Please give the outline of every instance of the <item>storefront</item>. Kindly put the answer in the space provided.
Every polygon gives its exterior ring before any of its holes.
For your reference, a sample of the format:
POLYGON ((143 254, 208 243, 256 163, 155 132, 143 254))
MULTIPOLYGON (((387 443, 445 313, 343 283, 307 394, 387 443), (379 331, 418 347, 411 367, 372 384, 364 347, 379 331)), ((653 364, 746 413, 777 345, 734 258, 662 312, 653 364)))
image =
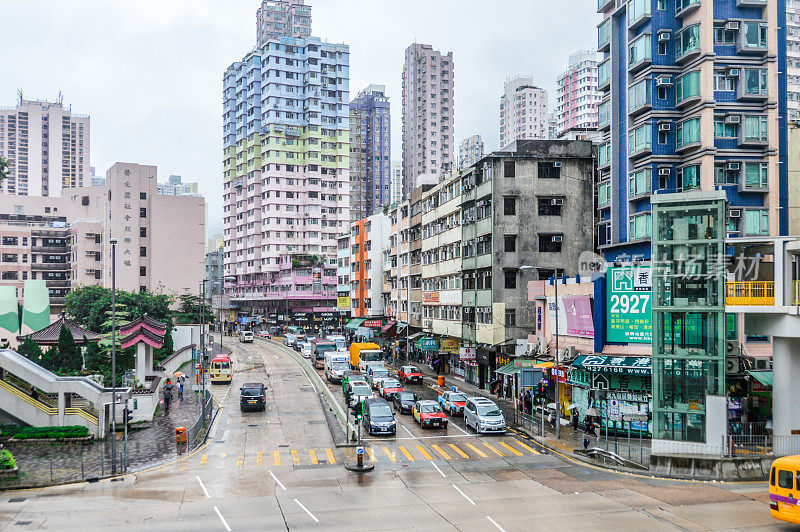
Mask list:
POLYGON ((496 354, 493 350, 477 347, 476 360, 478 367, 478 371, 477 386, 482 389, 488 389, 494 377, 494 373, 496 366, 496 354))
POLYGON ((462 378, 470 384, 477 385, 477 368, 476 355, 477 351, 473 342, 468 341, 464 341, 462 345, 459 347, 457 363, 451 369, 451 373, 462 378))
POLYGON ((587 408, 592 407, 598 411, 603 429, 607 426, 611 431, 640 433, 650 436, 652 428, 651 357, 616 357, 596 355, 585 355, 577 358, 573 363, 568 380, 571 390, 573 403, 577 405, 577 410, 580 420, 584 420, 587 408), (625 422, 623 418, 627 415, 647 415, 649 422, 625 422))
MULTIPOLYGON (((536 360, 525 358, 510 359, 506 356, 500 354, 496 359, 496 364, 499 368, 495 371, 496 379, 500 380, 500 388, 499 386, 500 397, 509 398, 519 397, 522 390, 521 373, 523 369, 532 369, 536 363, 536 360)), ((540 371, 539 380, 541 379, 541 369, 540 371)))

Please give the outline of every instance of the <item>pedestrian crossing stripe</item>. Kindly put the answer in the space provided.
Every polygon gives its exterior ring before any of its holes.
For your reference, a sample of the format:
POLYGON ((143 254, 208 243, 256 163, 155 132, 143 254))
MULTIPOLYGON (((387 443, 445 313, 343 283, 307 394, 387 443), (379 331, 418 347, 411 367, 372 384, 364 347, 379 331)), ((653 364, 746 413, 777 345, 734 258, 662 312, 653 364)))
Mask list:
MULTIPOLYGON (((540 451, 521 441, 515 439, 510 441, 494 440, 490 443, 483 441, 474 444, 467 442, 407 446, 399 445, 395 448, 391 445, 364 448, 366 454, 373 463, 381 463, 412 462, 422 460, 432 461, 439 458, 449 461, 468 460, 514 456, 521 457, 527 455, 541 455, 540 451)), ((332 448, 322 449, 283 449, 283 458, 281 450, 272 450, 274 466, 286 465, 291 466, 313 465, 336 464, 337 460, 332 448)), ((264 465, 264 455, 271 451, 258 451, 256 452, 234 454, 230 456, 236 467, 244 467, 255 458, 256 465, 264 465)), ((200 459, 200 466, 206 467, 210 459, 227 459, 228 453, 211 454, 203 453, 200 459)), ((344 453, 355 453, 351 448, 344 453)))

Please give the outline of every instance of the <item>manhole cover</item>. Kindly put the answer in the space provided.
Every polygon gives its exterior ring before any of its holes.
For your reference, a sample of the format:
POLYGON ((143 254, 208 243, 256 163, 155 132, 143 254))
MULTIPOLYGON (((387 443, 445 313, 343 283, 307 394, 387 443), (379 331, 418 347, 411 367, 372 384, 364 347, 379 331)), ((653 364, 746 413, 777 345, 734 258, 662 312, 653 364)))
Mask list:
POLYGON ((16 503, 23 502, 28 499, 26 498, 13 498, 8 500, 9 503, 16 503))

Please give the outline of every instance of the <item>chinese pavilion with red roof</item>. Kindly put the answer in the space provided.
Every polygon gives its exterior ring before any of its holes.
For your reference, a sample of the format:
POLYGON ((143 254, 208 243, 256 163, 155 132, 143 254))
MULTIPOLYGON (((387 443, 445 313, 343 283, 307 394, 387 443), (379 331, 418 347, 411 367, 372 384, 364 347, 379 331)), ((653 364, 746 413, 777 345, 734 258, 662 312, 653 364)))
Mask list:
POLYGON ((121 347, 124 349, 131 346, 136 345, 135 373, 137 382, 144 385, 146 376, 153 373, 153 349, 162 348, 167 330, 167 324, 158 321, 145 314, 136 319, 120 326, 119 331, 121 338, 121 347))

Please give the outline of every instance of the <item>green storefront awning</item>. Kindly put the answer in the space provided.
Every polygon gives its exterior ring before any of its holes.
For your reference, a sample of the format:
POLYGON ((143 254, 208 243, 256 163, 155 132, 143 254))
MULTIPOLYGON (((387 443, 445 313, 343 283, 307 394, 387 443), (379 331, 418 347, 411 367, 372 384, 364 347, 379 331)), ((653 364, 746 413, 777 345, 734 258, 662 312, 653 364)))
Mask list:
POLYGON ((353 319, 344 327, 347 329, 351 330, 355 330, 359 327, 364 323, 365 319, 355 318, 357 319, 353 319))
POLYGON ((509 375, 509 376, 519 372, 522 368, 516 365, 514 361, 512 361, 497 369, 495 372, 497 374, 509 375))
POLYGON ((773 371, 756 371, 748 370, 747 373, 753 377, 764 386, 771 387, 773 386, 773 371))
POLYGON ((437 338, 429 337, 423 337, 416 341, 414 345, 418 348, 422 350, 435 351, 439 349, 439 341, 437 338))
POLYGON ((583 355, 576 358, 571 367, 583 369, 587 371, 632 375, 650 375, 652 371, 651 368, 652 359, 649 357, 621 357, 594 355, 583 355))

